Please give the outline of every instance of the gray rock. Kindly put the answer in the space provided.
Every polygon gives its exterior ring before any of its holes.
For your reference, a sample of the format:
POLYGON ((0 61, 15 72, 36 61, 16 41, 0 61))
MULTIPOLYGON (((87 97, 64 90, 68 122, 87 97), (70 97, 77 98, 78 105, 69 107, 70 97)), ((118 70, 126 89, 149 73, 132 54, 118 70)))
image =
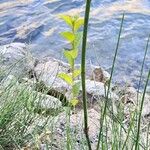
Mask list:
POLYGON ((0 87, 5 88, 9 87, 7 86, 11 86, 14 85, 12 86, 16 85, 14 86, 19 85, 17 78, 13 75, 9 75, 5 77, 4 77, 2 81, 0 83, 1 86, 0 87))
MULTIPOLYGON (((86 79, 93 80, 95 81, 105 83, 108 79, 109 81, 110 76, 111 75, 100 66, 98 66, 86 64, 86 79)), ((81 68, 81 65, 80 64, 76 64, 75 67, 77 68, 81 68)), ((80 77, 79 79, 81 79, 80 77)))
POLYGON ((61 79, 57 77, 59 73, 65 72, 66 73, 68 72, 69 68, 65 66, 63 66, 64 64, 63 65, 58 61, 54 59, 50 58, 48 61, 44 62, 42 62, 38 64, 37 65, 34 70, 37 77, 39 81, 42 81, 47 87, 52 88, 58 91, 59 92, 65 93, 68 89, 69 88, 66 82, 65 82, 61 79))
MULTIPOLYGON (((36 147, 38 143, 38 146, 42 149, 43 148, 44 149, 45 148, 45 144, 48 144, 49 149, 60 150, 66 149, 67 137, 67 125, 68 119, 66 116, 66 112, 63 112, 56 117, 52 119, 50 119, 46 126, 47 131, 49 131, 48 135, 46 132, 40 134, 38 138, 38 142, 37 144, 36 142, 36 147)), ((85 140, 84 132, 83 111, 80 111, 74 114, 71 114, 70 118, 69 129, 70 130, 69 133, 71 140, 73 140, 74 141, 73 148, 75 150, 83 149, 81 145, 84 144, 85 147, 88 147, 87 146, 85 140), (85 142, 85 143, 83 143, 81 142, 85 142)), ((88 116, 89 124, 89 131, 90 139, 92 143, 92 147, 94 148, 96 146, 98 134, 99 124, 100 123, 99 118, 99 113, 93 109, 89 109, 91 110, 88 110, 89 118, 88 116)), ((28 144, 28 145, 30 149, 33 149, 35 145, 34 142, 32 142, 28 144)), ((41 122, 40 120, 36 123, 39 124, 39 125, 42 124, 43 120, 41 122)))
POLYGON ((92 81, 93 79, 95 81, 105 83, 108 79, 109 81, 110 75, 110 74, 102 68, 103 67, 91 65, 90 67, 87 67, 91 69, 88 69, 90 73, 90 77, 92 81))
MULTIPOLYGON (((99 111, 99 104, 105 101, 106 99, 104 83, 98 82, 91 80, 86 80, 86 91, 87 97, 88 107, 92 107, 93 108, 94 106, 96 110, 98 108, 99 111)), ((117 102, 119 98, 114 92, 110 91, 108 96, 109 100, 109 106, 112 106, 113 105, 114 112, 115 114, 117 110, 116 106, 116 102, 117 102)), ((84 108, 81 106, 83 106, 82 101, 82 88, 80 85, 80 90, 78 98, 79 100, 79 102, 76 107, 80 108, 84 108)), ((68 100, 72 99, 71 98, 71 91, 68 91, 65 95, 68 100)), ((107 91, 107 86, 106 89, 107 91)), ((78 80, 77 81, 78 83, 78 80)))
POLYGON ((62 104, 60 100, 52 96, 39 93, 40 92, 34 92, 35 97, 36 95, 35 106, 38 107, 39 107, 46 110, 47 109, 51 109, 49 108, 56 109, 60 109, 62 106, 62 104))
MULTIPOLYGON (((116 92, 117 94, 120 98, 119 98, 122 103, 123 103, 125 107, 124 108, 124 113, 127 115, 129 115, 131 111, 134 111, 136 107, 140 107, 139 105, 141 104, 141 100, 142 100, 143 93, 139 92, 141 93, 138 94, 136 89, 134 87, 130 87, 130 86, 128 87, 118 88, 116 92), (137 101, 137 96, 138 98, 138 104, 137 101)), ((142 115, 143 117, 147 117, 150 116, 150 95, 147 93, 146 92, 143 106, 142 115)))
POLYGON ((86 89, 87 93, 93 95, 94 96, 98 96, 96 97, 100 96, 104 97, 105 93, 104 83, 103 85, 103 83, 90 80, 86 80, 86 89))
MULTIPOLYGON (((70 124, 69 122, 70 128, 70 133, 72 136, 72 140, 74 140, 74 148, 72 149, 79 150, 77 149, 82 149, 82 145, 81 143, 85 140, 84 129, 83 111, 80 111, 76 113, 71 115, 70 118, 70 124)), ((92 144, 92 147, 95 148, 97 141, 100 120, 99 119, 99 113, 93 109, 89 109, 91 110, 88 110, 88 120, 89 132, 90 140, 92 144)), ((54 134, 52 135, 56 136, 54 138, 54 144, 56 143, 60 143, 56 145, 60 146, 61 145, 60 141, 64 142, 65 144, 67 139, 64 137, 67 137, 66 133, 67 127, 67 119, 65 113, 63 113, 59 115, 55 121, 56 122, 54 134)), ((87 146, 85 141, 84 145, 85 147, 87 146)), ((60 147, 60 149, 63 149, 63 147, 60 147)))
POLYGON ((142 116, 143 116, 147 118, 147 117, 150 118, 150 95, 146 94, 145 96, 143 109, 142 112, 142 116))
POLYGON ((25 53, 26 45, 22 43, 12 43, 10 44, 1 46, 0 49, 0 53, 2 57, 4 62, 9 64, 10 63, 14 63, 14 61, 18 61, 19 59, 23 59, 25 55, 26 51, 25 53))
MULTIPOLYGON (((68 64, 56 59, 51 58, 47 58, 47 59, 43 61, 38 64, 37 65, 34 70, 37 77, 39 81, 43 81, 46 86, 54 89, 65 94, 66 92, 67 98, 69 94, 70 96, 70 87, 61 79, 57 77, 58 74, 63 72, 64 73, 68 73, 70 72, 70 68, 68 64)), ((87 73, 87 78, 90 79, 86 81, 87 85, 87 92, 92 95, 102 96, 103 95, 104 97, 104 84, 100 82, 104 82, 110 77, 108 73, 99 67, 90 65, 91 68, 87 67, 90 72, 87 73), (102 76, 100 80, 99 76, 102 76), (95 79, 96 77, 96 81, 95 79), (91 81, 92 80, 94 81, 91 81), (92 93, 93 92, 95 93, 92 93)), ((75 65, 76 68, 80 68, 80 65, 75 65)))
POLYGON ((0 54, 1 60, 0 65, 2 69, 18 77, 21 76, 27 75, 29 71, 33 69, 34 68, 35 60, 31 55, 25 44, 21 43, 11 43, 6 45, 0 46, 0 54))
MULTIPOLYGON (((3 90, 5 90, 5 88, 9 89, 10 93, 12 93, 11 97, 13 94, 17 94, 19 92, 26 92, 23 94, 26 94, 26 98, 31 100, 31 103, 34 104, 33 106, 36 110, 36 108, 43 110, 41 111, 49 110, 49 114, 53 114, 57 111, 61 110, 62 106, 62 104, 60 100, 52 96, 40 93, 41 92, 34 91, 34 88, 27 84, 23 83, 19 83, 16 78, 12 75, 10 75, 8 76, 1 81, 0 87, 0 91, 3 90)), ((32 107, 32 105, 30 106, 32 107)))
MULTIPOLYGON (((106 95, 105 94, 107 91, 107 87, 105 87, 104 83, 100 82, 98 82, 91 80, 86 80, 86 90, 87 94, 92 95, 93 98, 97 99, 97 100, 105 97, 106 95)), ((114 92, 110 91, 109 95, 109 99, 110 98, 114 100, 118 100, 118 97, 114 92)))

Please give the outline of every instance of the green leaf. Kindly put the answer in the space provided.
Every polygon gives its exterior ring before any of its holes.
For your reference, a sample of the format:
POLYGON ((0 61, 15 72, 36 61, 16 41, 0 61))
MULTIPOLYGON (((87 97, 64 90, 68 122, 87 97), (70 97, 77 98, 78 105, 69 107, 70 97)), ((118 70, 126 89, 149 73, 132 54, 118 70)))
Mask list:
POLYGON ((78 104, 79 100, 77 99, 72 99, 70 102, 73 107, 74 107, 78 104))
POLYGON ((80 90, 80 86, 81 82, 79 81, 80 82, 76 82, 72 87, 72 92, 75 97, 77 97, 79 94, 80 90))
POLYGON ((74 64, 74 60, 67 49, 66 51, 65 49, 64 54, 64 55, 68 62, 71 66, 71 68, 74 64))
POLYGON ((64 20, 66 23, 68 25, 72 27, 73 25, 72 21, 72 17, 68 15, 60 15, 60 18, 64 20))
POLYGON ((75 34, 75 38, 74 43, 75 49, 78 49, 79 45, 80 45, 83 33, 81 32, 79 32, 75 34))
POLYGON ((63 32, 62 31, 61 36, 67 40, 67 41, 72 42, 74 41, 75 37, 75 35, 73 33, 69 32, 63 32))
POLYGON ((68 62, 71 66, 72 68, 74 64, 74 60, 77 58, 78 54, 78 51, 76 50, 69 50, 71 51, 65 50, 64 53, 64 55, 68 62))
POLYGON ((64 52, 64 56, 65 56, 67 60, 71 58, 74 59, 76 59, 78 55, 78 50, 65 50, 64 52))
POLYGON ((82 18, 78 18, 80 19, 77 19, 74 26, 74 30, 77 31, 84 23, 84 19, 82 18))
POLYGON ((72 85, 73 82, 71 76, 69 76, 69 75, 64 73, 60 73, 59 75, 58 73, 58 77, 62 79, 67 83, 70 85, 72 85))
POLYGON ((71 50, 69 51, 68 51, 72 58, 75 59, 77 58, 78 54, 78 50, 71 50))
POLYGON ((75 79, 77 77, 81 74, 81 70, 79 69, 76 70, 75 69, 73 75, 75 79))

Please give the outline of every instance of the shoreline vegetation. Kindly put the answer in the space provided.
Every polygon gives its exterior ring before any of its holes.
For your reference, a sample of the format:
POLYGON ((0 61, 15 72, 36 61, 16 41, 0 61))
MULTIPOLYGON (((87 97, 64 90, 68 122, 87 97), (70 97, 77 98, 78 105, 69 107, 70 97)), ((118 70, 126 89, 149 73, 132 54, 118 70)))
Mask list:
MULTIPOLYGON (((71 91, 70 87, 61 79, 57 75, 62 72, 66 73, 70 73, 70 68, 69 64, 57 59, 49 57, 46 57, 41 60, 35 58, 27 51, 27 45, 20 43, 12 43, 1 47, 1 51, 4 55, 1 55, 1 72, 0 77, 1 81, 0 92, 0 147, 5 150, 9 149, 67 149, 67 143, 69 141, 70 149, 88 149, 84 135, 83 120, 82 88, 80 86, 80 91, 78 96, 79 102, 75 107, 71 108, 69 118, 69 129, 67 126, 68 110, 67 112, 68 103, 68 99, 70 99, 71 91), (68 141, 67 141, 66 137, 70 137, 68 141)), ((137 121, 138 115, 137 110, 140 105, 137 104, 137 94, 140 100, 142 100, 143 93, 138 93, 135 88, 128 86, 117 86, 112 84, 110 89, 107 114, 106 115, 102 137, 108 140, 100 144, 100 148, 103 145, 107 149, 123 147, 131 149, 136 139, 137 121)), ((101 67, 88 64, 86 64, 86 90, 88 106, 87 106, 89 129, 89 136, 92 147, 92 149, 95 149, 97 143, 100 124, 100 117, 102 114, 106 99, 107 84, 110 74, 101 67)), ((140 149, 149 149, 149 129, 150 113, 149 109, 150 105, 150 96, 147 92, 144 97, 143 111, 142 111, 140 124, 141 124, 139 144, 140 149)), ((80 64, 75 64, 76 68, 80 68, 80 64)), ((77 77, 77 81, 82 79, 77 77)))
POLYGON ((86 63, 86 47, 88 31, 88 26, 90 11, 90 6, 91 0, 87 0, 84 19, 77 16, 62 15, 61 18, 69 27, 68 31, 62 32, 61 35, 68 43, 69 49, 64 48, 63 53, 67 63, 51 57, 47 57, 39 59, 32 56, 28 49, 27 45, 23 43, 11 43, 6 45, 0 46, 0 150, 73 150, 134 150, 149 150, 150 146, 150 91, 147 90, 150 79, 150 69, 145 80, 144 89, 140 92, 140 87, 142 80, 144 71, 143 69, 149 45, 150 36, 148 38, 142 62, 138 90, 131 86, 123 85, 116 85, 112 83, 113 76, 120 43, 124 19, 124 13, 120 20, 121 22, 115 52, 110 74, 101 67, 86 63), (81 38, 82 39, 81 64, 76 64, 76 61, 80 47, 81 38), (83 35, 80 31, 83 25, 83 35))

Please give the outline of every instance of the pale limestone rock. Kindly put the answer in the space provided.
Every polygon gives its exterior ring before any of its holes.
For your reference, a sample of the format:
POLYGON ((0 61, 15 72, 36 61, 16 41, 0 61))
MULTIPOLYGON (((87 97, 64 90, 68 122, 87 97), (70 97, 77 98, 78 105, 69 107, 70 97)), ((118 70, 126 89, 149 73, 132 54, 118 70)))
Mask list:
POLYGON ((28 75, 29 72, 33 69, 35 64, 35 60, 31 55, 28 49, 27 50, 27 45, 26 45, 22 43, 11 43, 6 45, 0 46, 0 56, 1 58, 0 63, 0 67, 4 69, 3 70, 7 71, 12 74, 18 77, 22 77, 23 76, 28 75))
POLYGON ((65 93, 68 89, 69 88, 66 82, 65 83, 62 79, 58 78, 58 74, 64 72, 68 72, 68 68, 66 67, 61 66, 59 62, 53 59, 49 59, 48 61, 37 64, 37 65, 34 70, 37 77, 39 81, 42 81, 47 87, 52 88, 58 91, 59 92, 65 93))

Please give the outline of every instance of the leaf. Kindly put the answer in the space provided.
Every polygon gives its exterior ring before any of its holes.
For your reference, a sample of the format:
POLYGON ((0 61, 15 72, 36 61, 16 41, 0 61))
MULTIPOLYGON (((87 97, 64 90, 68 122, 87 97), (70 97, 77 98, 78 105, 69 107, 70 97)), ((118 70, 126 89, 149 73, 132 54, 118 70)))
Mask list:
POLYGON ((79 69, 76 70, 75 69, 73 75, 75 79, 77 77, 81 74, 81 70, 79 69))
POLYGON ((78 51, 76 50, 65 50, 64 53, 65 58, 66 58, 71 66, 72 68, 74 64, 74 60, 77 58, 78 54, 78 51))
POLYGON ((76 59, 78 55, 78 50, 65 50, 64 52, 64 56, 68 59, 73 58, 71 59, 76 59))
POLYGON ((76 59, 78 55, 78 50, 70 50, 69 53, 73 59, 76 59))
POLYGON ((78 18, 80 19, 77 19, 76 23, 75 21, 74 30, 77 31, 84 23, 84 19, 82 18, 78 18))
POLYGON ((67 40, 67 41, 72 42, 74 41, 75 37, 75 35, 73 33, 69 32, 63 32, 62 31, 61 36, 67 40))
POLYGON ((71 67, 74 65, 74 60, 70 54, 69 51, 65 50, 64 53, 64 55, 71 67))
POLYGON ((75 49, 79 49, 78 48, 81 42, 82 36, 83 33, 81 32, 79 32, 75 34, 75 38, 74 43, 75 49))
POLYGON ((68 15, 60 15, 60 18, 64 20, 66 23, 68 25, 72 27, 73 25, 72 21, 72 17, 68 15))
POLYGON ((74 107, 78 104, 79 100, 77 99, 72 99, 70 102, 73 107, 74 107))
POLYGON ((75 97, 79 95, 80 87, 81 82, 79 81, 80 82, 76 82, 72 87, 72 92, 75 97))
POLYGON ((62 79, 67 83, 70 85, 72 85, 73 82, 71 76, 69 76, 69 75, 64 73, 60 73, 59 75, 58 73, 58 77, 62 79))

